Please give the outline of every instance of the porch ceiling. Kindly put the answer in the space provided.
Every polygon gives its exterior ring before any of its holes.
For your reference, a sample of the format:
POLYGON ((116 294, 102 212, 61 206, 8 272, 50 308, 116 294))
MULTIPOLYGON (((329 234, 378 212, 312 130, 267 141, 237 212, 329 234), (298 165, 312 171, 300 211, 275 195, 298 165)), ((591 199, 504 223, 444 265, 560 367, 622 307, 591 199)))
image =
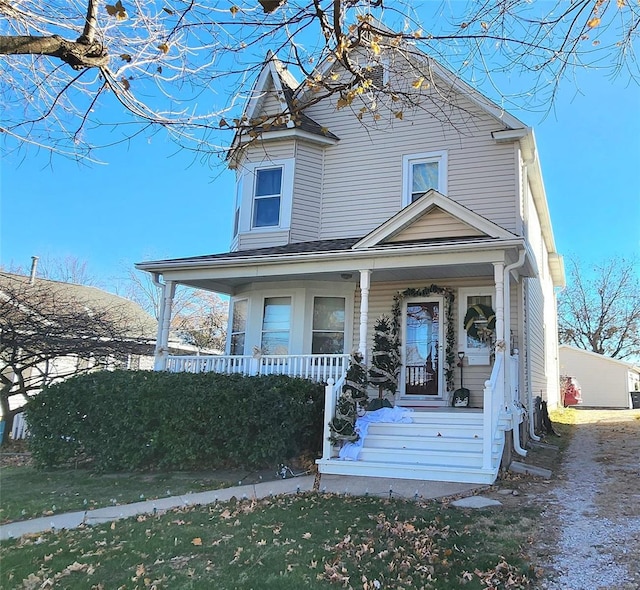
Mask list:
MULTIPOLYGON (((240 286, 250 283, 320 281, 330 283, 351 283, 358 284, 360 279, 359 268, 355 267, 340 271, 312 272, 294 274, 277 274, 266 276, 241 276, 222 278, 206 278, 176 279, 179 283, 196 288, 224 293, 232 295, 240 286)), ((444 279, 486 278, 493 281, 493 266, 489 263, 481 264, 427 266, 414 268, 393 268, 373 269, 371 275, 371 283, 398 282, 431 282, 444 279)), ((165 279, 170 280, 170 275, 165 279)))

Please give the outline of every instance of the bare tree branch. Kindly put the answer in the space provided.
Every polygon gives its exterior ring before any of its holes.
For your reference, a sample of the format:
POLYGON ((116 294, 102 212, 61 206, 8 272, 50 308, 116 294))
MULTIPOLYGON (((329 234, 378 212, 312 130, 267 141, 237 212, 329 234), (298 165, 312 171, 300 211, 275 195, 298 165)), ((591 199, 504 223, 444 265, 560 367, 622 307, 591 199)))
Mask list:
POLYGON ((383 123, 376 106, 385 100, 394 100, 398 107, 386 115, 392 117, 405 108, 445 109, 446 87, 436 103, 422 102, 417 89, 397 87, 394 83, 372 88, 369 68, 392 54, 404 56, 396 65, 436 86, 426 55, 439 61, 466 81, 478 80, 502 104, 534 109, 549 109, 559 85, 578 68, 605 68, 613 75, 623 75, 635 82, 639 77, 634 45, 640 28, 640 4, 626 0, 577 0, 539 3, 528 0, 490 0, 447 3, 426 3, 418 8, 407 0, 251 0, 229 3, 212 0, 174 0, 169 4, 155 0, 54 0, 44 3, 33 0, 0 0, 0 56, 0 116, 8 150, 31 144, 62 153, 88 157, 101 147, 102 130, 114 131, 108 143, 127 142, 143 128, 145 134, 164 131, 180 145, 199 152, 223 153, 220 131, 259 128, 265 123, 241 121, 241 110, 269 49, 296 75, 309 76, 318 91, 297 90, 296 113, 282 111, 279 116, 295 116, 325 97, 335 96, 337 102, 350 107, 355 92, 372 117, 361 119, 366 126, 383 123), (317 68, 332 61, 341 63, 350 74, 349 79, 331 80, 332 68, 317 68), (72 73, 79 69, 86 74, 79 78, 72 73), (513 78, 519 79, 519 88, 514 91, 513 78))

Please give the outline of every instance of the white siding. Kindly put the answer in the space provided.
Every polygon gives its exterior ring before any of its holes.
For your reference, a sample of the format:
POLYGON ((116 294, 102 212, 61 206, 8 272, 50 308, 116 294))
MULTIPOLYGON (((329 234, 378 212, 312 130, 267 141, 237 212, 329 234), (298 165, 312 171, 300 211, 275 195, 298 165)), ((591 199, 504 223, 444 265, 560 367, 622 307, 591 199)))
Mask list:
POLYGON ((322 148, 298 141, 296 148, 293 205, 291 227, 291 242, 310 241, 319 239, 319 226, 322 190, 323 152, 322 148))
POLYGON ((476 229, 456 219, 449 214, 436 207, 424 215, 409 227, 403 230, 387 241, 390 242, 404 242, 417 240, 475 236, 485 235, 476 229))
POLYGON ((451 123, 444 123, 423 110, 405 114, 402 121, 383 113, 384 126, 373 128, 369 119, 369 128, 359 121, 351 109, 338 110, 328 101, 309 108, 308 114, 341 138, 337 144, 326 149, 323 203, 320 238, 352 237, 364 235, 388 219, 402 207, 402 159, 404 155, 426 152, 446 151, 448 162, 448 196, 505 228, 515 232, 517 225, 517 155, 512 144, 495 144, 490 132, 503 128, 500 122, 481 112, 469 102, 462 100, 463 107, 474 114, 473 118, 456 111, 449 113, 451 123))
POLYGON ((261 232, 254 230, 254 231, 238 235, 238 250, 244 250, 283 245, 289 243, 289 230, 277 231, 265 231, 261 232))
POLYGON ((269 142, 267 143, 254 143, 246 148, 239 166, 240 169, 244 163, 263 163, 267 164, 272 161, 293 158, 295 157, 295 141, 291 139, 286 140, 269 142))
POLYGON ((548 402, 550 408, 559 404, 559 389, 556 300, 549 268, 548 254, 542 238, 542 232, 537 212, 534 206, 529 187, 525 186, 525 227, 526 235, 535 259, 539 275, 538 277, 526 280, 525 287, 526 309, 526 332, 528 383, 531 394, 534 398, 539 395, 548 402))

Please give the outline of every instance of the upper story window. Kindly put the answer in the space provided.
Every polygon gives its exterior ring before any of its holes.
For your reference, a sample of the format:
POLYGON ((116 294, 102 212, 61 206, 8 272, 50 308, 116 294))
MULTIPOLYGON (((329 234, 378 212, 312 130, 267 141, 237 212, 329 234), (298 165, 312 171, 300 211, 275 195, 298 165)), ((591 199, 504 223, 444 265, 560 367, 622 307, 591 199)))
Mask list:
POLYGON ((404 182, 403 201, 403 206, 406 206, 418 199, 431 189, 435 189, 442 194, 446 194, 447 190, 447 156, 446 152, 434 152, 427 153, 407 155, 403 157, 403 178, 404 182))
POLYGON ((280 225, 280 213, 281 201, 283 168, 280 166, 272 168, 258 169, 255 176, 255 187, 253 209, 252 227, 276 227, 280 225))
POLYGON ((288 230, 290 226, 293 191, 294 159, 283 160, 271 160, 267 162, 245 164, 241 172, 238 176, 238 195, 234 225, 234 236, 252 231, 288 230))

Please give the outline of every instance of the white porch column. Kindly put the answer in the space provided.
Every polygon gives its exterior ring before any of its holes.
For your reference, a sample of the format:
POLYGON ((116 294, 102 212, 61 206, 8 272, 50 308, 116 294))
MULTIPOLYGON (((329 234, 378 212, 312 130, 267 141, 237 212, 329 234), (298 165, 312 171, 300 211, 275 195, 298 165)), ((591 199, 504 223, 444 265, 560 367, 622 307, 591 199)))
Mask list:
POLYGON ((360 296, 361 294, 360 311, 359 340, 358 350, 362 354, 364 364, 367 365, 366 342, 368 323, 369 298, 370 284, 370 280, 371 270, 360 270, 360 296))
POLYGON ((167 281, 162 287, 160 306, 160 314, 158 326, 158 332, 156 341, 154 370, 159 371, 166 370, 168 351, 168 343, 170 327, 173 300, 175 293, 175 283, 172 281, 167 281))
POLYGON ((500 262, 498 263, 494 263, 495 295, 496 309, 495 307, 496 319, 495 329, 496 343, 496 348, 500 350, 504 350, 505 342, 505 333, 504 298, 505 294, 504 289, 504 263, 500 262))

